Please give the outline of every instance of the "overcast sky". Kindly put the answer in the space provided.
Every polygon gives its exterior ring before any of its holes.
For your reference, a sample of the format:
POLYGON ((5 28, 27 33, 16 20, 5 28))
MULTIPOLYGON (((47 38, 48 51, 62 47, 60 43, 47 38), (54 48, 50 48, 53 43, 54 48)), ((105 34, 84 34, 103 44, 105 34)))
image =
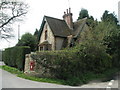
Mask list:
POLYGON ((9 40, 10 42, 10 43, 4 40, 0 40, 0 49, 4 49, 5 48, 14 46, 18 41, 17 38, 18 32, 17 34, 18 29, 17 28, 18 24, 20 25, 20 35, 21 37, 24 33, 29 32, 33 34, 34 33, 36 28, 39 29, 44 15, 45 15, 57 18, 62 19, 62 18, 64 11, 69 8, 70 5, 71 9, 71 10, 73 14, 73 20, 76 21, 79 15, 79 13, 82 7, 83 8, 84 8, 88 10, 89 15, 91 15, 96 19, 100 20, 101 17, 104 11, 107 10, 111 12, 115 12, 116 15, 118 15, 118 1, 120 0, 22 0, 29 4, 30 8, 29 9, 28 15, 27 13, 25 20, 24 18, 24 22, 18 23, 14 24, 13 26, 15 30, 14 29, 15 38, 9 40))

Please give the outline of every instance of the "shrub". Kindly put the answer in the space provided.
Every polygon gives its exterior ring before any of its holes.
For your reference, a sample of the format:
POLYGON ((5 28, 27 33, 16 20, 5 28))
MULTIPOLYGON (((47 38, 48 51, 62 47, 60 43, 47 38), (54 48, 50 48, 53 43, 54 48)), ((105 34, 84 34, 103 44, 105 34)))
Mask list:
MULTIPOLYGON (((106 36, 104 39, 104 44, 107 45, 107 50, 106 48, 107 53, 111 55, 112 57, 112 66, 115 67, 119 68, 120 70, 120 29, 113 29, 112 31, 111 29, 110 35, 106 36)), ((120 27, 119 26, 119 28, 120 28, 120 27)))
MULTIPOLYGON (((71 81, 73 77, 76 78, 80 78, 82 79, 83 74, 87 73, 88 72, 92 72, 96 74, 97 73, 102 73, 106 70, 110 68, 111 68, 111 58, 105 51, 104 46, 99 46, 95 43, 89 43, 89 46, 88 43, 84 43, 86 44, 81 44, 81 45, 77 47, 72 50, 68 50, 54 51, 48 51, 40 52, 36 54, 32 54, 31 56, 33 59, 34 61, 35 59, 38 65, 43 67, 44 69, 43 73, 45 76, 45 73, 50 73, 52 77, 54 77, 60 79, 67 80, 69 82, 71 81)), ((85 78, 81 81, 86 82, 86 80, 85 78)), ((79 81, 74 80, 77 82, 79 81)), ((74 82, 73 84, 75 84, 74 82)))
POLYGON ((25 54, 31 53, 30 52, 30 48, 25 46, 23 47, 14 47, 5 49, 5 51, 3 51, 3 60, 5 64, 9 66, 18 68, 20 70, 24 70, 25 58, 25 54))
POLYGON ((89 71, 97 73, 100 73, 106 70, 107 69, 111 68, 112 64, 111 57, 108 53, 107 55, 105 48, 107 48, 103 45, 96 42, 92 42, 91 44, 91 42, 87 42, 87 43, 82 44, 82 48, 81 46, 76 49, 78 49, 80 54, 78 56, 83 62, 84 65, 85 63, 85 67, 84 68, 86 72, 86 70, 89 71))

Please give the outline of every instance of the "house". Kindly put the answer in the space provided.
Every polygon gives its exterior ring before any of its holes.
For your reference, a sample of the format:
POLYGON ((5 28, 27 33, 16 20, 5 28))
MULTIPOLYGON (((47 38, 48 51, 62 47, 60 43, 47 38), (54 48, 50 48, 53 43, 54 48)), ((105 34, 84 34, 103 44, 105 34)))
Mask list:
POLYGON ((80 41, 79 37, 81 32, 87 29, 88 29, 88 27, 86 23, 86 18, 79 20, 75 22, 73 22, 71 10, 71 8, 69 8, 65 13, 64 11, 63 20, 47 16, 44 16, 43 19, 40 30, 41 30, 40 33, 39 49, 39 51, 44 50, 61 50, 62 48, 69 47, 73 46, 75 42, 80 42, 80 41))

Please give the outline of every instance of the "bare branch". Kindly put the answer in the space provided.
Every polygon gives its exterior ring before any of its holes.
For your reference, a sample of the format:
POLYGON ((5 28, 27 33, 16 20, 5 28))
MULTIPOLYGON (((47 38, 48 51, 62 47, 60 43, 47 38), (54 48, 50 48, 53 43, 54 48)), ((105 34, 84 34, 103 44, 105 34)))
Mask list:
POLYGON ((2 0, 2 2, 0 4, 0 30, 1 34, 0 32, 0 37, 3 36, 4 36, 4 38, 8 37, 9 38, 10 37, 10 33, 12 28, 11 25, 18 20, 15 19, 19 19, 19 21, 21 17, 26 15, 28 11, 28 5, 23 2, 19 2, 8 0, 2 0), (6 33, 1 33, 4 32, 6 33))
POLYGON ((0 26, 0 28, 4 27, 6 25, 15 18, 19 17, 27 13, 27 12, 23 13, 22 13, 12 17, 9 19, 7 20, 9 21, 7 21, 0 26))

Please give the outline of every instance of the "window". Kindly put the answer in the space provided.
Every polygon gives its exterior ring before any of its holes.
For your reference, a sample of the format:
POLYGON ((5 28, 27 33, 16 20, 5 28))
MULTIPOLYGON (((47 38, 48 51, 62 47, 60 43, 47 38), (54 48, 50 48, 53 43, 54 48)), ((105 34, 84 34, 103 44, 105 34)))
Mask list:
POLYGON ((47 40, 47 29, 45 32, 45 40, 47 40))
POLYGON ((43 49, 43 47, 40 47, 40 51, 44 50, 43 49))

